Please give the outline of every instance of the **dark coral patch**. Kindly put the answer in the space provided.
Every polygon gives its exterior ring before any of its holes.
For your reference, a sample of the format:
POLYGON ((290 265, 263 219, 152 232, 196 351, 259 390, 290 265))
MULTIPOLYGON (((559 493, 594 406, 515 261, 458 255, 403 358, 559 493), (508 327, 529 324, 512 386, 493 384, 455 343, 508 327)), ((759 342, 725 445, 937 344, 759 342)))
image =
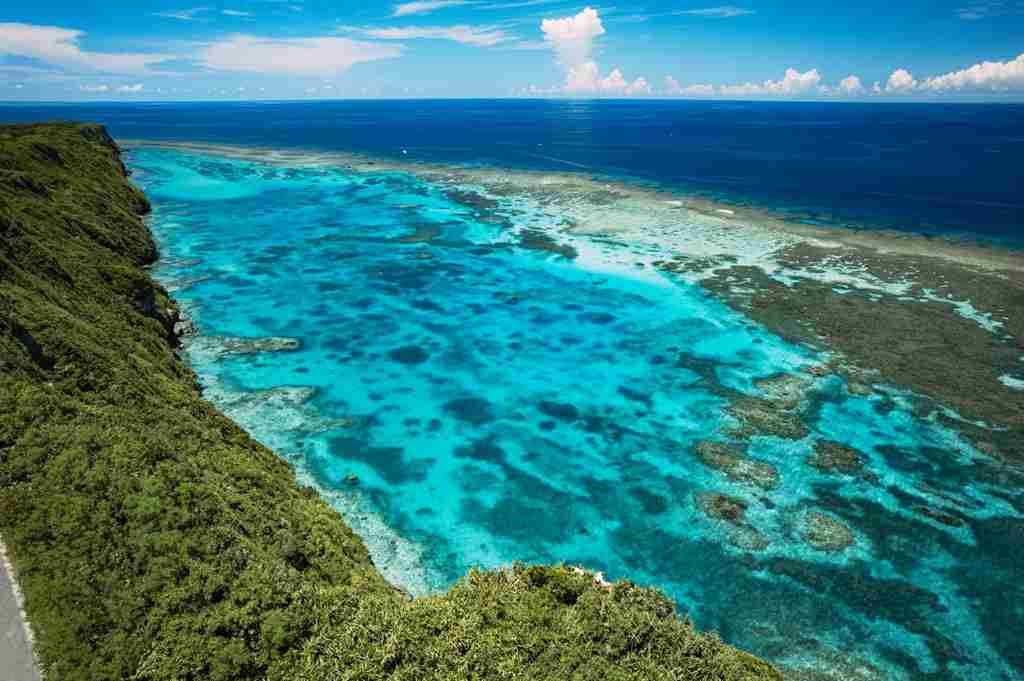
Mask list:
POLYGON ((697 494, 696 501, 698 506, 708 517, 736 524, 742 523, 745 519, 745 515, 749 505, 743 499, 716 492, 697 494))
POLYGON ((495 438, 493 436, 479 439, 466 446, 456 448, 455 455, 461 458, 466 458, 498 464, 502 464, 506 458, 506 453, 496 442, 495 438))
POLYGON ((521 246, 527 249, 547 252, 556 254, 568 259, 573 259, 577 256, 577 252, 573 247, 566 244, 561 244, 557 242, 548 235, 536 230, 530 230, 526 229, 521 231, 519 235, 519 242, 521 246))
POLYGON ((428 299, 418 299, 411 302, 411 306, 417 309, 430 312, 443 312, 445 309, 428 299))
POLYGON ((451 400, 444 405, 445 411, 460 420, 478 426, 493 421, 495 417, 491 403, 480 397, 465 397, 451 400))
POLYGON ((810 464, 823 472, 838 472, 848 474, 858 474, 864 466, 863 455, 859 450, 841 443, 829 440, 818 440, 814 446, 814 454, 809 460, 810 464))
POLYGON ((768 463, 747 457, 744 452, 740 451, 728 444, 711 441, 700 441, 694 450, 699 459, 707 466, 725 473, 729 479, 754 485, 766 490, 772 489, 777 485, 779 477, 777 470, 768 463))
POLYGON ((389 351, 388 355, 392 360, 405 365, 418 365, 423 363, 429 359, 429 354, 419 346, 415 345, 411 345, 394 349, 389 351))
POLYGON ((402 243, 412 243, 429 242, 439 237, 442 233, 442 229, 440 225, 432 223, 423 223, 414 225, 412 233, 399 237, 397 240, 402 243))
POLYGON ((579 417, 579 413, 575 406, 567 403, 562 403, 544 400, 540 402, 537 407, 540 412, 564 422, 576 421, 579 417))
POLYGON ((666 511, 668 507, 668 503, 664 497, 639 487, 634 487, 629 490, 630 495, 634 497, 639 502, 645 513, 652 515, 660 514, 666 511))
POLYGON ((618 394, 631 401, 640 403, 649 408, 652 408, 652 400, 649 396, 625 386, 620 386, 617 390, 618 394))
POLYGON ((335 437, 328 442, 331 454, 347 461, 359 461, 369 465, 390 484, 396 485, 422 481, 426 478, 428 471, 432 464, 431 460, 406 458, 403 448, 393 447, 373 447, 361 439, 348 437, 335 437))
POLYGON ((604 312, 589 312, 579 315, 579 318, 583 321, 600 325, 606 325, 615 321, 616 317, 610 313, 604 312))

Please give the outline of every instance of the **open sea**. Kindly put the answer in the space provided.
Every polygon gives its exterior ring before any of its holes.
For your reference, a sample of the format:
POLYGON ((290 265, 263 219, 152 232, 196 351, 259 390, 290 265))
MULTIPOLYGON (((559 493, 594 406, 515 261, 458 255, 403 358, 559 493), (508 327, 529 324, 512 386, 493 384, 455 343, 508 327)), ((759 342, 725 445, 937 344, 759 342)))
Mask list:
POLYGON ((1024 241, 1024 206, 1021 161, 1024 156, 1024 104, 921 104, 564 100, 391 100, 259 103, 0 104, 0 121, 81 120, 104 123, 115 138, 191 141, 283 148, 353 151, 385 156, 408 155, 409 160, 490 164, 504 167, 579 171, 626 177, 733 202, 775 209, 786 214, 849 225, 937 233, 965 233, 998 240, 1024 241))
MULTIPOLYGON (((895 385, 866 395, 826 370, 828 357, 777 337, 687 280, 657 270, 662 246, 567 235, 543 191, 482 196, 471 172, 444 183, 383 163, 380 171, 231 157, 205 150, 129 145, 126 162, 155 207, 150 222, 164 256, 155 271, 201 329, 185 348, 210 400, 294 465, 300 480, 318 488, 366 541, 375 561, 389 579, 415 595, 443 590, 472 567, 497 567, 515 561, 573 563, 665 590, 699 626, 791 670, 793 680, 1009 681, 1024 678, 1024 576, 1020 555, 1023 472, 1001 468, 936 419, 921 415, 913 396, 895 385), (799 388, 796 434, 737 437, 734 408, 741 400, 799 388), (825 440, 862 451, 871 477, 835 476, 807 463, 825 440), (508 234, 523 228, 557 237, 559 249, 526 247, 508 234), (744 523, 716 522, 706 510, 727 497, 744 523), (953 504, 964 521, 954 524, 919 511, 953 504), (743 447, 743 460, 731 461, 726 447, 743 447)), ((572 101, 391 101, 366 102, 0 106, 0 120, 78 119, 105 123, 115 138, 199 142, 314 152, 343 150, 406 163, 515 173, 580 173, 754 207, 807 222, 974 238, 1009 245, 1024 243, 1024 106, 572 101)), ((713 218, 694 215, 679 227, 693 234, 721 229, 713 218)))

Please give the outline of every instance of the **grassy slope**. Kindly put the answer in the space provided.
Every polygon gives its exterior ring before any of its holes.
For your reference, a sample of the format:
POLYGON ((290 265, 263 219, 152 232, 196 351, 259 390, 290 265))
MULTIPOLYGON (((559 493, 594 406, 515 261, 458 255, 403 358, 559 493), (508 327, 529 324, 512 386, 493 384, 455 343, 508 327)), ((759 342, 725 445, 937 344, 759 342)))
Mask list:
POLYGON ((288 466, 202 399, 191 371, 173 352, 176 305, 142 268, 157 256, 153 241, 139 215, 148 209, 146 198, 127 181, 115 145, 98 125, 0 126, 0 527, 22 581, 41 659, 50 679, 581 679, 776 679, 770 666, 693 630, 658 592, 621 583, 608 590, 566 568, 526 567, 469 575, 446 595, 409 602, 382 580, 361 542, 313 490, 298 487, 288 466))

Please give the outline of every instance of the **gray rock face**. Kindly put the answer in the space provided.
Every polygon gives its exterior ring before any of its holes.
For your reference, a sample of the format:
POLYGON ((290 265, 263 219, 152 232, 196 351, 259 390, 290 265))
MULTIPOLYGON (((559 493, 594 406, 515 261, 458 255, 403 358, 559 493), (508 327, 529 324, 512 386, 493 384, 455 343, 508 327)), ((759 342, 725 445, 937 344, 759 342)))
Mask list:
POLYGON ((183 318, 176 322, 173 327, 173 332, 178 338, 182 338, 196 335, 197 329, 192 320, 187 318, 183 318))

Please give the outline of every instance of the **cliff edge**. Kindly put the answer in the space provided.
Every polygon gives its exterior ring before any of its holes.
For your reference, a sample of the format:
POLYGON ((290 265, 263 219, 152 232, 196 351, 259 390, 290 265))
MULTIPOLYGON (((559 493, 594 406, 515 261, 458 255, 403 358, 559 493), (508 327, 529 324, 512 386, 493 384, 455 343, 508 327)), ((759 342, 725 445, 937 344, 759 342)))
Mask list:
POLYGON ((571 679, 779 680, 771 666, 693 629, 663 594, 625 582, 608 585, 592 574, 566 567, 516 566, 505 570, 471 573, 444 595, 410 601, 385 582, 372 563, 362 542, 314 490, 299 486, 287 464, 202 399, 193 372, 175 353, 177 306, 143 268, 157 258, 155 243, 140 215, 148 210, 147 198, 129 182, 117 146, 101 126, 70 124, 0 126, 0 531, 17 572, 36 639, 36 654, 49 680, 408 679, 571 679))

